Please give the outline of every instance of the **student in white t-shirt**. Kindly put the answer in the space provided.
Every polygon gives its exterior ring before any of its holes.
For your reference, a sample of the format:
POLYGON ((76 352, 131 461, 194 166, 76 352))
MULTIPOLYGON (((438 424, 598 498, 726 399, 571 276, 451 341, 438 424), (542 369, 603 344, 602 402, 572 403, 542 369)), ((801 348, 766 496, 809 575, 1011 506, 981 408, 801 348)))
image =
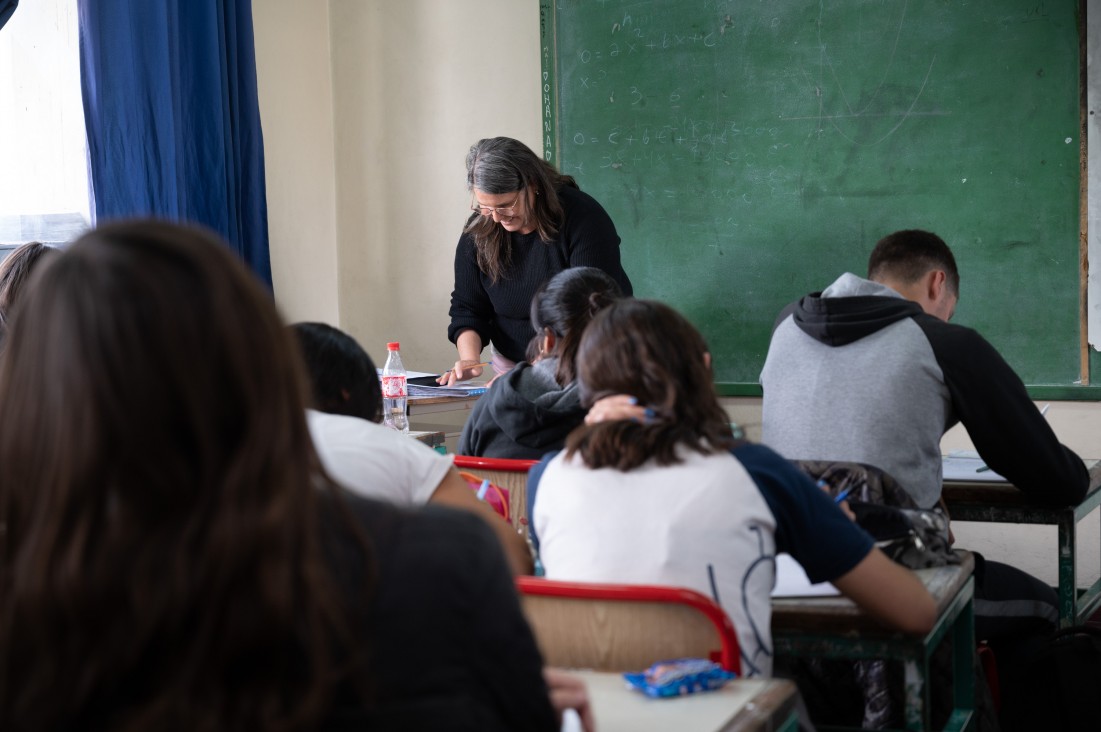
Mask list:
POLYGON ((381 425, 381 394, 375 366, 370 357, 353 338, 336 328, 322 323, 299 323, 292 326, 309 374, 314 408, 307 410, 307 420, 313 441, 326 472, 339 483, 354 493, 408 507, 419 506, 432 502, 472 511, 484 517, 501 540, 513 570, 518 573, 530 573, 532 566, 530 553, 524 540, 484 502, 480 501, 454 467, 450 458, 403 434, 381 425))
POLYGON ((777 552, 790 552, 815 582, 828 581, 884 622, 906 632, 927 633, 936 619, 935 603, 916 576, 874 547, 872 539, 803 474, 769 448, 734 439, 728 419, 714 392, 709 353, 702 337, 688 321, 666 305, 646 300, 620 300, 599 313, 585 331, 577 358, 582 403, 588 405, 608 396, 631 395, 643 410, 635 418, 613 419, 583 426, 570 434, 563 451, 532 468, 528 485, 533 525, 547 577, 561 580, 673 585, 692 588, 716 599, 731 617, 737 632, 746 675, 771 674, 770 598, 777 552))

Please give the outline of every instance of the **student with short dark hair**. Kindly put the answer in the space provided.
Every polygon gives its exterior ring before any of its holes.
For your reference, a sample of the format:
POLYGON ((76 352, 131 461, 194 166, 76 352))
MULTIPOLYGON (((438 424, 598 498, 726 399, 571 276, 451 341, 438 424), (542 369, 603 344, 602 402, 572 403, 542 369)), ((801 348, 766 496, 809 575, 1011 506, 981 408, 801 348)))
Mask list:
POLYGON ((585 425, 569 435, 565 450, 534 467, 528 480, 534 528, 547 577, 562 580, 674 585, 692 588, 719 601, 736 627, 746 675, 769 675, 772 667, 770 624, 776 553, 787 552, 803 565, 812 582, 828 581, 887 624, 912 633, 926 633, 936 619, 935 603, 912 572, 890 561, 830 498, 790 463, 767 448, 735 439, 727 416, 715 393, 708 349, 702 337, 688 321, 666 305, 651 301, 624 299, 599 312, 583 335, 578 356, 578 377, 585 405, 612 395, 628 395, 646 410, 642 418, 612 419, 585 425))
POLYGON ((940 499, 942 476, 941 438, 948 429, 961 421, 985 462, 1040 504, 1067 505, 1081 501, 1089 484, 1084 462, 1061 443, 1030 399, 1020 378, 979 332, 949 322, 959 297, 960 280, 953 254, 940 237, 923 230, 893 232, 877 244, 869 259, 869 280, 846 272, 823 292, 810 294, 784 309, 778 318, 761 377, 763 392, 763 442, 791 459, 821 459, 865 462, 890 473, 924 509, 933 507, 940 499))
POLYGON ((326 471, 352 493, 406 507, 414 507, 433 503, 474 512, 487 521, 501 541, 514 573, 529 573, 533 568, 531 554, 524 539, 485 502, 479 501, 467 482, 456 470, 450 457, 439 453, 410 436, 381 425, 381 391, 374 363, 365 350, 350 336, 337 328, 321 323, 299 323, 291 326, 305 362, 313 396, 311 408, 306 411, 311 436, 326 471))
POLYGON ((477 402, 463 429, 458 448, 459 454, 486 457, 520 459, 539 459, 548 451, 560 449, 564 445, 567 434, 583 422, 586 411, 581 405, 575 380, 578 348, 584 329, 599 311, 622 296, 618 284, 601 270, 591 267, 577 267, 562 271, 549 280, 536 292, 531 305, 531 320, 540 343, 539 358, 535 363, 521 363, 495 381, 490 389, 477 402))
POLYGON ((266 291, 215 235, 160 222, 119 222, 90 231, 50 265, 23 303, 0 361, 0 728, 7 732, 61 732, 65 730, 318 730, 385 729, 558 730, 540 659, 497 542, 481 520, 461 512, 430 508, 414 514, 344 493, 325 473, 311 444, 304 414, 307 394, 302 365, 266 291))
POLYGON ((313 406, 321 412, 350 416, 376 423, 381 422, 382 412, 381 389, 375 365, 367 352, 353 338, 342 331, 327 324, 316 322, 300 322, 292 327, 305 362, 311 388, 313 406))
MULTIPOLYGON (((954 256, 942 238, 923 230, 904 230, 888 235, 878 243, 869 257, 868 280, 846 272, 822 292, 810 294, 784 309, 777 321, 761 377, 763 389, 763 442, 790 459, 855 461, 873 465, 891 474, 922 508, 931 508, 940 501, 942 485, 941 437, 952 426, 962 422, 984 462, 1039 504, 1063 506, 1080 502, 1090 482, 1083 461, 1060 441, 1027 394, 1024 383, 998 353, 976 330, 949 323, 959 298, 960 280, 954 256)), ((1032 645, 1054 630, 1058 615, 1057 597, 1050 587, 1020 570, 975 555, 976 637, 992 642, 1001 667, 1010 666, 1032 645)))

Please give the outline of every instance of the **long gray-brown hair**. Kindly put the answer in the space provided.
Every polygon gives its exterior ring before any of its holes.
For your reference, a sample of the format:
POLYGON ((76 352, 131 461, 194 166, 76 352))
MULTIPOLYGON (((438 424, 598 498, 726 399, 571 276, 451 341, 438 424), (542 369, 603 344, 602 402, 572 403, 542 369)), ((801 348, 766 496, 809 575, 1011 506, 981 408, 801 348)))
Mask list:
MULTIPOLYGON (((557 190, 563 186, 579 187, 572 177, 560 173, 520 141, 506 137, 495 137, 480 140, 471 147, 466 158, 467 186, 472 193, 475 188, 487 194, 502 194, 532 189, 528 214, 541 240, 548 241, 557 234, 564 214, 557 190)), ((474 213, 463 230, 474 238, 479 269, 490 277, 493 282, 498 281, 511 260, 510 234, 491 218, 474 213)))

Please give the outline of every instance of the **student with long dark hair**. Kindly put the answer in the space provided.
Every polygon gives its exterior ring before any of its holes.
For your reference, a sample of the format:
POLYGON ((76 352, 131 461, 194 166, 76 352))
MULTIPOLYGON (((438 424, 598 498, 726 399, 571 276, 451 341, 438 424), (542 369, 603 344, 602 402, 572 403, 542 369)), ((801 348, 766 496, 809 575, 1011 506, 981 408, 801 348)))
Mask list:
POLYGON ((451 296, 449 339, 457 345, 458 361, 440 380, 447 384, 481 375, 480 353, 487 345, 493 345, 493 368, 499 375, 524 359, 526 346, 534 334, 529 317, 531 297, 543 282, 566 268, 584 266, 598 267, 616 281, 624 295, 632 295, 632 286, 620 262, 620 240, 610 216, 596 200, 580 190, 574 178, 559 172, 521 142, 504 136, 480 140, 471 147, 466 160, 467 186, 472 193, 471 214, 456 248, 454 289, 451 296))
POLYGON ((564 451, 533 469, 529 482, 533 520, 547 577, 563 580, 677 585, 692 588, 717 599, 735 622, 747 675, 771 673, 770 600, 777 552, 788 552, 803 565, 812 581, 828 581, 886 623, 908 632, 923 633, 932 627, 936 613, 934 601, 912 572, 892 562, 805 475, 767 448, 734 439, 727 415, 715 395, 708 350, 703 338, 686 319, 661 302, 625 299, 611 305, 596 316, 582 337, 577 363, 583 402, 589 404, 611 395, 629 395, 647 410, 642 418, 613 419, 583 426, 570 435, 564 451))
POLYGON ((560 272, 543 285, 531 301, 531 321, 539 337, 540 354, 535 363, 521 363, 497 380, 489 391, 478 401, 464 427, 458 449, 459 454, 498 458, 539 459, 547 452, 562 448, 568 433, 583 422, 586 411, 581 405, 576 380, 578 348, 584 329, 597 313, 621 297, 621 290, 615 281, 601 270, 591 267, 577 267, 560 272))
POLYGON ((47 269, 21 306, 0 364, 0 724, 4 732, 194 730, 557 729, 537 649, 523 619, 499 545, 482 520, 460 512, 429 508, 414 514, 342 493, 326 475, 312 447, 305 419, 306 384, 294 347, 265 290, 212 234, 164 223, 131 222, 106 225, 83 236, 47 269))

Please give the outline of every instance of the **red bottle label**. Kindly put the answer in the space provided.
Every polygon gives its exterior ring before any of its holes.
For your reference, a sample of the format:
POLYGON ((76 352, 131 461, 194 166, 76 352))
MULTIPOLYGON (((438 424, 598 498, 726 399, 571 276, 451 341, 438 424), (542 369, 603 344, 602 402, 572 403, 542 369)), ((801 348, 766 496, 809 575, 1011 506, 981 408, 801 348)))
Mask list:
POLYGON ((387 376, 383 375, 381 380, 382 392, 383 398, 398 398, 407 396, 406 385, 407 380, 405 376, 387 376))

